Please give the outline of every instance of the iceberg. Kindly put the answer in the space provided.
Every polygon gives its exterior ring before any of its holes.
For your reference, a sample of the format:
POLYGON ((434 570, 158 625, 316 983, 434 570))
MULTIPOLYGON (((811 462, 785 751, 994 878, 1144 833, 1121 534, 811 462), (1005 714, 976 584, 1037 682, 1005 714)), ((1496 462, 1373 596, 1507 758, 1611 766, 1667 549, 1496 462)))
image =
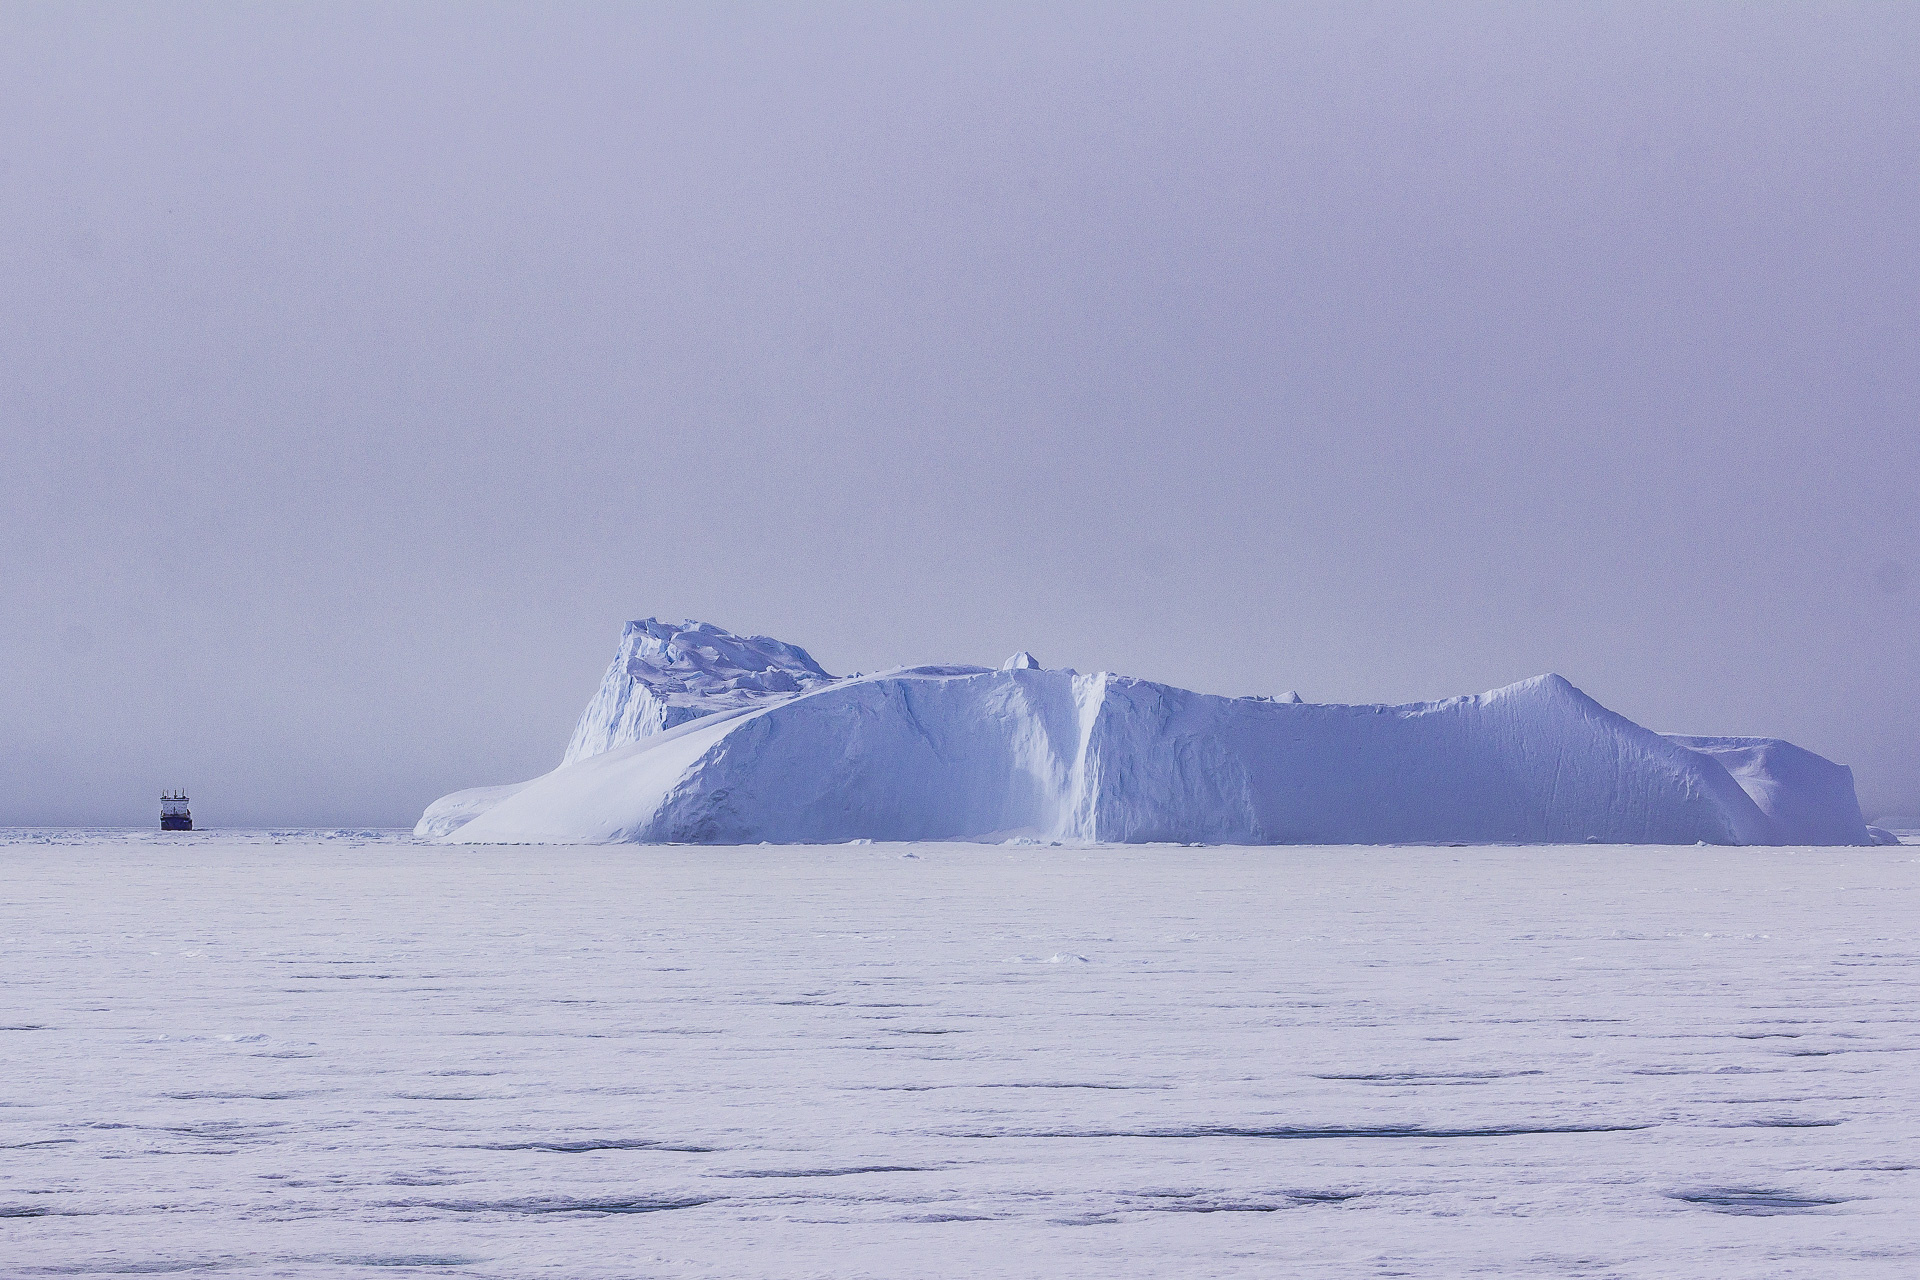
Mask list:
POLYGON ((1848 768, 1778 739, 1669 736, 1639 727, 1552 673, 1479 695, 1397 706, 1316 704, 1297 696, 1220 697, 1119 675, 1048 669, 1023 650, 1001 667, 920 666, 836 679, 801 648, 763 636, 741 637, 706 623, 629 622, 616 657, 554 771, 524 784, 459 791, 429 807, 415 834, 454 843, 841 843, 854 840, 1379 844, 1408 843, 1871 844, 1848 768))

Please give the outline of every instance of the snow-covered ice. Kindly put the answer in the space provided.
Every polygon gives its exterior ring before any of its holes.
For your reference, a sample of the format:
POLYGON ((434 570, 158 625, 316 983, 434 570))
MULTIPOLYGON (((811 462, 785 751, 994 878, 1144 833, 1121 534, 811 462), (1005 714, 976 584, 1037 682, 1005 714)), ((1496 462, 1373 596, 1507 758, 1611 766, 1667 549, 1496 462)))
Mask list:
POLYGON ((798 646, 701 624, 628 623, 617 655, 555 771, 525 784, 460 791, 431 805, 415 830, 420 837, 470 843, 688 842, 727 843, 1023 838, 1072 842, 1381 843, 1416 841, 1770 844, 1871 844, 1848 768, 1777 739, 1663 736, 1611 712, 1557 675, 1540 676, 1487 694, 1400 706, 1312 704, 1297 696, 1225 698, 1105 673, 1045 669, 1024 650, 999 667, 921 666, 835 680, 798 646))
POLYGON ((764 1277, 1912 1277, 1920 1260, 1920 848, 1232 848, 971 846, 451 848, 368 832, 185 835, 13 832, 0 839, 4 1007, 0 1009, 0 1275, 215 1274, 229 1276, 764 1277))
POLYGON ((803 649, 766 637, 739 637, 710 624, 690 622, 675 625, 648 619, 626 623, 616 656, 566 749, 562 763, 570 763, 713 713, 766 705, 832 680, 803 649))

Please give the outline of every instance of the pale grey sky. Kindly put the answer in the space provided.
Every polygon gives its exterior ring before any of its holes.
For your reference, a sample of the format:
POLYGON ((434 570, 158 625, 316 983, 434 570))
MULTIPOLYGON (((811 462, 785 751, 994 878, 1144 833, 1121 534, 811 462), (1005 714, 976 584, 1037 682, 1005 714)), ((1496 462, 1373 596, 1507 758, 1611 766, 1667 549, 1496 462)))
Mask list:
POLYGON ((930 660, 997 662, 1012 651, 1219 692, 1398 701, 1476 691, 1552 669, 1651 728, 1785 736, 1854 766, 1869 813, 1920 809, 1920 8, 1909 4, 1255 5, 48 5, 0 6, 0 540, 0 823, 153 822, 160 787, 186 785, 205 824, 405 824, 444 790, 529 777, 553 765, 630 616, 695 617, 804 644, 832 672, 930 660))

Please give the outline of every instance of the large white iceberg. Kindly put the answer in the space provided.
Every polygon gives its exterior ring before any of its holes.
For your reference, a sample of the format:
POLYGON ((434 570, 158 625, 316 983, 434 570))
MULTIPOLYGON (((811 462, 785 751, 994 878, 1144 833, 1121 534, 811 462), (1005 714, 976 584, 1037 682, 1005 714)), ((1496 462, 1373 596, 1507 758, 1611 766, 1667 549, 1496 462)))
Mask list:
POLYGON ((456 792, 428 808, 415 832, 423 838, 475 843, 685 842, 714 843, 1033 839, 1072 842, 1343 843, 1460 842, 1870 844, 1848 769, 1781 740, 1661 736, 1609 711, 1555 674, 1479 695, 1397 706, 1315 704, 1287 698, 1212 696, 1118 675, 1045 669, 1023 652, 999 669, 933 665, 834 679, 800 647, 692 622, 674 625, 651 619, 627 624, 620 649, 556 770, 529 783, 456 792))

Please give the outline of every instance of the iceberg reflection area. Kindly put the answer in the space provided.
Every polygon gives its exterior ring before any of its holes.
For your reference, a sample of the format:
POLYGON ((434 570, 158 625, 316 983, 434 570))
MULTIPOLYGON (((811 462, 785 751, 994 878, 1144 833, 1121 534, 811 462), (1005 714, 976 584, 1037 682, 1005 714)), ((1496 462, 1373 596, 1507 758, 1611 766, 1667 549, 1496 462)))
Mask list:
POLYGON ((1394 843, 1871 844, 1847 768, 1779 740, 1662 736, 1608 710, 1557 675, 1545 675, 1485 694, 1410 705, 1341 705, 1208 695, 1123 676, 1045 669, 1023 652, 1000 668, 931 665, 835 680, 798 647, 700 624, 648 621, 629 623, 618 654, 556 771, 522 785, 457 792, 428 808, 417 834, 463 843, 836 843, 852 840, 1043 840, 1067 843, 1394 843))

